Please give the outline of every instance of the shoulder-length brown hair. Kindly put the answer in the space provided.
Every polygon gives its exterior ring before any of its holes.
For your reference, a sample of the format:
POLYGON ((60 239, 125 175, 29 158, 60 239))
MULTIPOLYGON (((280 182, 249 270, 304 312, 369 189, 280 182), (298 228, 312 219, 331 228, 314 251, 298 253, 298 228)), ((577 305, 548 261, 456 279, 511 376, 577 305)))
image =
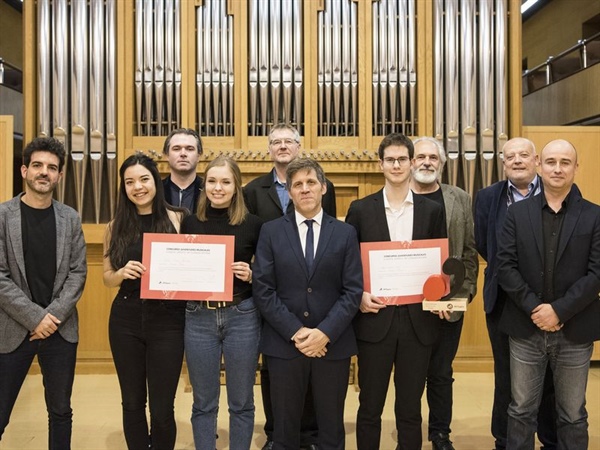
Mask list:
MULTIPOLYGON (((230 157, 224 155, 220 155, 208 164, 204 172, 204 179, 206 184, 207 175, 209 170, 214 167, 224 166, 228 166, 233 176, 235 191, 230 205, 228 208, 229 223, 232 225, 239 225, 244 221, 248 212, 244 202, 242 186, 242 177, 240 169, 235 160, 230 157)), ((203 222, 208 220, 206 212, 209 204, 205 189, 201 193, 198 205, 197 214, 198 219, 203 222)))

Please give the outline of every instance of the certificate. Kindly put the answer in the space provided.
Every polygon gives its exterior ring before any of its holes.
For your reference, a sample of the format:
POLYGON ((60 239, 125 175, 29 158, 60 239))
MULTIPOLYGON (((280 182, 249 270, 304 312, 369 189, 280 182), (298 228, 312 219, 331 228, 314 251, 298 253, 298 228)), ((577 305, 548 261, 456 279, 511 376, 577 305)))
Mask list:
POLYGON ((157 233, 143 233, 143 253, 142 262, 147 269, 141 279, 141 299, 232 301, 233 297, 233 273, 231 267, 234 260, 234 236, 196 235, 157 233))
POLYGON ((448 258, 448 239, 434 239, 432 240, 396 241, 361 243, 361 257, 363 266, 364 290, 376 296, 386 304, 409 304, 422 302, 424 298, 423 287, 428 278, 432 275, 441 275, 443 262, 448 258))

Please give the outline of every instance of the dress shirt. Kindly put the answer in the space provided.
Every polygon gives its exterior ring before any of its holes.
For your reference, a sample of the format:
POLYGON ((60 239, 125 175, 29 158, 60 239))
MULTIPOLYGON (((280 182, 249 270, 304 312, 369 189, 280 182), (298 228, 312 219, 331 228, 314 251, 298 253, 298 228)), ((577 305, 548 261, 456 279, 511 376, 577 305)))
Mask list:
POLYGON ((568 197, 562 202, 561 209, 555 212, 548 204, 546 198, 542 196, 542 218, 543 238, 544 260, 544 290, 542 296, 542 300, 546 303, 551 303, 555 300, 554 285, 554 279, 557 275, 554 270, 556 265, 556 255, 558 250, 560 234, 568 205, 568 197))
POLYGON ((528 191, 524 196, 509 179, 508 184, 507 192, 508 198, 507 203, 509 206, 513 203, 523 200, 532 196, 538 195, 541 191, 541 185, 539 181, 539 176, 536 175, 532 181, 528 186, 528 191))
MULTIPOLYGON (((308 227, 304 221, 308 219, 303 216, 297 211, 295 211, 295 217, 299 233, 303 254, 305 253, 306 243, 306 238, 308 227)), ((312 219, 314 220, 313 225, 314 247, 314 253, 316 256, 317 249, 320 233, 320 229, 322 224, 323 214, 323 208, 312 219)))
POLYGON ((392 209, 388 200, 385 187, 383 191, 384 204, 389 232, 391 241, 411 241, 413 234, 414 207, 413 194, 410 189, 400 208, 396 210, 392 209))
POLYGON ((273 173, 274 183, 279 200, 282 207, 282 211, 285 213, 287 210, 289 202, 289 194, 287 190, 286 183, 279 180, 278 175, 277 177, 277 172, 273 168, 273 173))

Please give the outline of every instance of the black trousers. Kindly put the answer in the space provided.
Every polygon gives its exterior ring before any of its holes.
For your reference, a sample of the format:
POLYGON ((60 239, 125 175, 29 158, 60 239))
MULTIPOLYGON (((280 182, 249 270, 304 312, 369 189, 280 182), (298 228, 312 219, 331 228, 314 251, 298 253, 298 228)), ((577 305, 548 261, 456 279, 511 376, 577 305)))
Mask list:
POLYGON ((174 401, 182 367, 184 348, 185 302, 177 301, 143 300, 118 294, 113 303, 109 321, 109 340, 121 390, 124 432, 128 448, 134 450, 149 448, 168 450, 174 448, 176 437, 176 425, 174 415, 174 401), (146 405, 148 399, 150 414, 150 427, 146 417, 146 405))
MULTIPOLYGON (((318 429, 315 410, 313 400, 312 387, 309 381, 301 423, 300 446, 305 447, 317 443, 318 429)), ((273 440, 274 419, 270 388, 270 380, 268 368, 267 358, 263 357, 262 362, 262 366, 260 371, 262 400, 265 417, 265 423, 264 428, 268 442, 273 440)))
POLYGON ((312 394, 318 428, 317 444, 320 450, 341 450, 345 448, 344 407, 348 385, 350 358, 339 360, 330 360, 300 356, 289 360, 267 356, 271 385, 271 394, 274 417, 274 429, 273 434, 274 450, 297 450, 300 446, 300 429, 306 395, 310 383, 312 387, 312 394))

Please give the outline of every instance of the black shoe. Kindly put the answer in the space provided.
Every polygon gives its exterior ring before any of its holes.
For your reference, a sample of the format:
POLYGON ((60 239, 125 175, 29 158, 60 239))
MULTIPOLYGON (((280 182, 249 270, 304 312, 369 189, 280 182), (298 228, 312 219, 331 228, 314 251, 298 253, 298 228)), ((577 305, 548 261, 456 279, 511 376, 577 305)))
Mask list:
POLYGON ((261 450, 272 450, 273 448, 274 442, 270 440, 267 440, 265 444, 262 448, 261 450))
POLYGON ((432 443, 432 450, 455 450, 450 440, 448 435, 439 433, 431 439, 432 443))
POLYGON ((310 445, 303 446, 302 445, 301 450, 318 450, 318 448, 317 444, 308 444, 310 445))

